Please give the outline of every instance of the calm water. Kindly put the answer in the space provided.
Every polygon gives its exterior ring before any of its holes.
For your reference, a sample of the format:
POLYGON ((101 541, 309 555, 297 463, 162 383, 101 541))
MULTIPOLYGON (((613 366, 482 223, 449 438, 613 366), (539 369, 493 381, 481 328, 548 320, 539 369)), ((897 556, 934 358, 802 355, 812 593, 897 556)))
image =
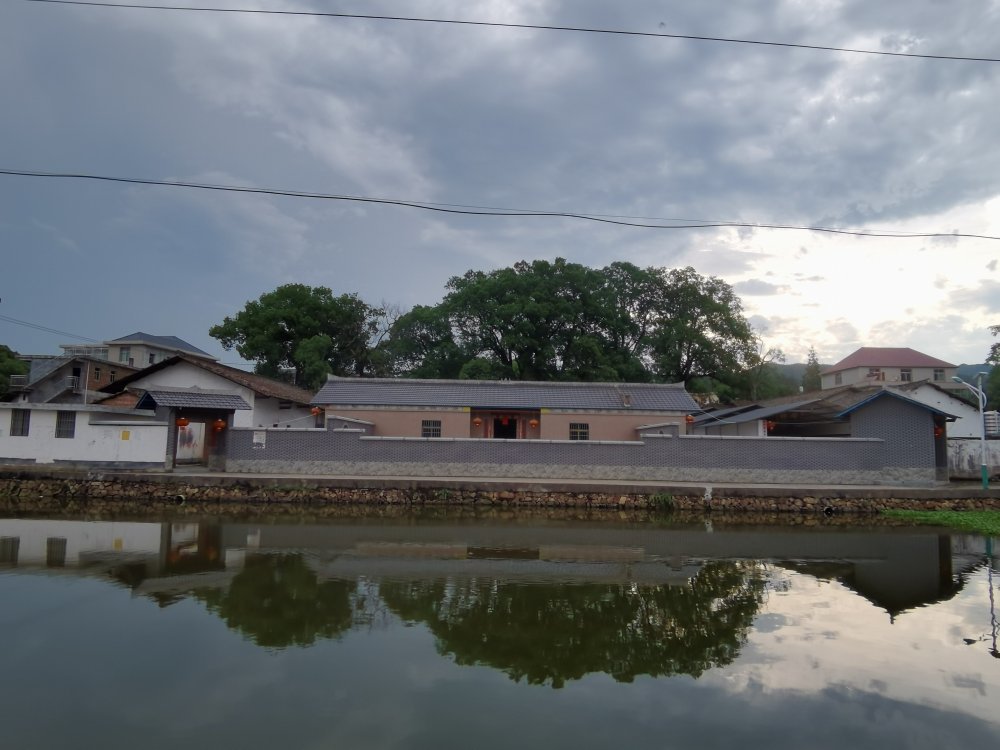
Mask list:
POLYGON ((914 748, 993 747, 1000 738, 1000 659, 996 658, 996 564, 987 540, 926 530, 758 529, 556 520, 482 521, 410 518, 305 525, 237 522, 101 522, 0 519, 0 736, 4 748, 404 748, 619 747, 914 748))

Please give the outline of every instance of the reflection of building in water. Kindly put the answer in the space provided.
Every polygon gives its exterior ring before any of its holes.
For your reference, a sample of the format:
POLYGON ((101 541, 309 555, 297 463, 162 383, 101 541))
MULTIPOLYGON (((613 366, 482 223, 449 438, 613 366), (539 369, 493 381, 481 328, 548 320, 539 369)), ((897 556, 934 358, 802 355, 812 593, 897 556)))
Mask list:
POLYGON ((0 519, 0 567, 16 567, 20 569, 74 572, 90 575, 110 575, 133 588, 150 577, 173 576, 223 570, 225 566, 221 544, 221 526, 196 523, 137 522, 18 519, 0 519))
POLYGON ((914 607, 950 598, 964 586, 964 575, 982 560, 984 540, 978 537, 951 536, 915 529, 821 531, 715 529, 714 533, 636 525, 571 523, 546 525, 430 523, 385 523, 306 525, 105 522, 13 519, 0 520, 0 565, 110 573, 137 591, 167 603, 196 588, 226 587, 245 564, 248 554, 300 554, 320 579, 416 579, 477 576, 509 580, 549 580, 656 585, 682 584, 696 576, 708 559, 780 560, 782 565, 821 578, 838 580, 893 616, 914 607))

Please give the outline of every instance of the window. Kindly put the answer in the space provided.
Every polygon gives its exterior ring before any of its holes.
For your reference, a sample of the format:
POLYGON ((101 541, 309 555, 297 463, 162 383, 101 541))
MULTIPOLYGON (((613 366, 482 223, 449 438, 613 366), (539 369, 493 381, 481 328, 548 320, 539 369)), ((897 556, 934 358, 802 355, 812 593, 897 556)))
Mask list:
POLYGON ((67 538, 55 537, 51 537, 46 539, 46 563, 47 567, 65 567, 66 562, 67 542, 67 538))
POLYGON ((115 370, 111 370, 110 372, 109 381, 111 383, 115 382, 117 375, 115 370))
POLYGON ((74 438, 75 432, 76 412, 70 411, 59 411, 57 415, 55 434, 55 438, 74 438))
POLYGON ((442 433, 440 420, 422 420, 421 437, 426 438, 440 438, 442 433))
POLYGON ((288 410, 293 408, 293 402, 289 400, 278 400, 278 406, 279 410, 288 410))
POLYGON ((834 384, 838 386, 843 384, 842 383, 842 373, 837 373, 835 374, 834 379, 834 384))
POLYGON ((871 367, 868 371, 868 378, 877 381, 884 381, 885 377, 884 373, 881 368, 875 367, 871 367))
POLYGON ((94 383, 97 384, 100 382, 101 374, 101 367, 94 367, 94 383))
POLYGON ((12 409, 11 414, 10 436, 28 436, 30 427, 30 410, 22 409, 12 409))
POLYGON ((935 368, 933 371, 933 381, 945 381, 945 370, 942 368, 935 368))
POLYGON ((900 371, 900 382, 912 382, 912 370, 909 368, 902 368, 900 371))
POLYGON ((149 353, 148 356, 148 364, 150 365, 155 364, 156 358, 156 357, 155 353, 149 353))
POLYGON ((589 423, 569 423, 569 440, 589 440, 589 423))
POLYGON ((18 561, 19 551, 19 547, 20 537, 0 537, 0 564, 7 564, 16 565, 18 561))
POLYGON ((121 363, 128 363, 130 358, 130 347, 122 346, 124 347, 120 347, 118 361, 121 363))

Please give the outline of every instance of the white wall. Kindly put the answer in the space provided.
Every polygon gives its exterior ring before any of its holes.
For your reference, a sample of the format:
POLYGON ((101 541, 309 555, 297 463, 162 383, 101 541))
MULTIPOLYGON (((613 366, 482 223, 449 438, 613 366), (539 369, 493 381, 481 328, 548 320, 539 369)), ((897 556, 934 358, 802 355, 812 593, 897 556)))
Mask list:
POLYGON ((265 428, 277 427, 282 428, 310 428, 315 426, 315 417, 311 414, 310 407, 293 407, 289 409, 279 409, 279 399, 258 396, 254 404, 253 421, 253 426, 265 428))
POLYGON ((930 385, 924 384, 915 389, 897 391, 902 395, 913 400, 935 407, 946 413, 960 417, 954 422, 949 422, 946 429, 949 438, 957 437, 961 438, 970 437, 979 438, 981 434, 980 420, 978 408, 959 399, 944 393, 930 385))
POLYGON ((66 538, 66 566, 78 566, 81 554, 110 552, 149 555, 156 555, 160 552, 162 523, 134 523, 15 519, 0 519, 0 536, 19 538, 18 565, 45 565, 47 557, 47 539, 52 538, 66 538))
MULTIPOLYGON (((28 436, 10 436, 12 408, 30 406, 26 404, 0 404, 0 460, 33 460, 38 463, 51 463, 55 461, 136 463, 163 463, 165 459, 168 425, 152 423, 107 423, 112 414, 76 411, 76 425, 74 438, 54 438, 58 409, 51 405, 31 404, 28 436), (90 424, 91 418, 105 422, 104 424, 90 424)), ((61 411, 74 411, 64 407, 61 411)))
MULTIPOLYGON (((129 385, 133 388, 150 389, 159 386, 171 388, 185 388, 196 387, 208 390, 239 394, 253 409, 255 405, 255 392, 220 376, 184 362, 180 362, 174 365, 136 380, 129 385)), ((234 427, 256 427, 253 410, 235 410, 234 427)))

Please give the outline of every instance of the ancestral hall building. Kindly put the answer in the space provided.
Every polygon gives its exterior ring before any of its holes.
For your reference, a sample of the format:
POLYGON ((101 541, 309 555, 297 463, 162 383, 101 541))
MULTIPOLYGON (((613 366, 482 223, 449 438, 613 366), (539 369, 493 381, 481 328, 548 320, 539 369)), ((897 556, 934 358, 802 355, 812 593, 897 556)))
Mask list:
POLYGON ((683 434, 686 416, 700 409, 681 384, 656 384, 339 378, 331 376, 311 402, 326 411, 327 423, 335 427, 360 429, 373 436, 393 437, 633 441, 639 439, 639 431, 657 427, 676 426, 683 434))

